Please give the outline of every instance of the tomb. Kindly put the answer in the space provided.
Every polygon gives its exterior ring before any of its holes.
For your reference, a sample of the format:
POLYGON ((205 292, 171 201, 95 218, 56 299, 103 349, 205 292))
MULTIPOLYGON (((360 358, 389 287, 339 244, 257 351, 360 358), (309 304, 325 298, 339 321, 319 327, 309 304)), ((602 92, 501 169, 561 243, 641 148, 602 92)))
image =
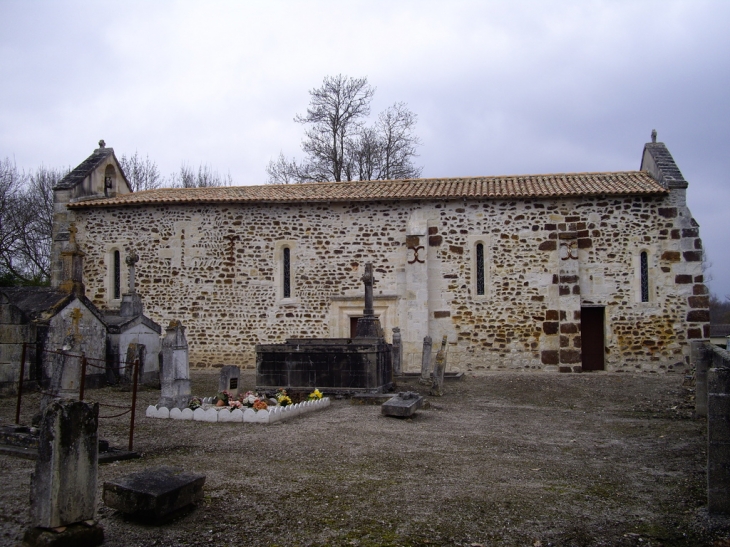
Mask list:
POLYGON ((350 394, 362 392, 384 392, 393 388, 392 346, 385 341, 382 328, 373 308, 373 290, 374 278, 371 263, 367 263, 362 280, 365 286, 365 305, 363 316, 358 319, 355 336, 351 338, 339 338, 287 339, 285 344, 261 344, 256 346, 256 381, 258 390, 267 391, 283 388, 294 390, 310 390, 316 387, 333 393, 350 394))
POLYGON ((138 519, 149 521, 162 521, 202 499, 206 476, 167 466, 149 469, 103 483, 103 500, 106 505, 138 519))

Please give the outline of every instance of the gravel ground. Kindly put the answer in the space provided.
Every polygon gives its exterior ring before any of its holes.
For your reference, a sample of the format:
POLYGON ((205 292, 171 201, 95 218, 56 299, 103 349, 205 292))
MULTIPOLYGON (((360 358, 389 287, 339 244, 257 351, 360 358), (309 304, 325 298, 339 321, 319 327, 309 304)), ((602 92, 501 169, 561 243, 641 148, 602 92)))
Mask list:
MULTIPOLYGON (((99 466, 99 519, 105 530, 106 546, 260 545, 288 547, 302 545, 394 546, 447 545, 486 546, 730 546, 730 519, 709 517, 705 509, 706 421, 693 417, 693 389, 682 386, 682 375, 506 373, 471 375, 447 383, 444 398, 427 398, 431 408, 420 410, 414 419, 383 418, 378 407, 336 400, 330 408, 274 424, 216 424, 147 419, 143 411, 159 397, 155 390, 140 391, 134 447, 142 458, 99 466), (103 481, 158 465, 173 465, 206 475, 205 496, 197 508, 161 526, 139 524, 104 506, 100 499, 103 481)), ((16 545, 29 524, 29 484, 34 462, 0 455, 0 544, 16 545)), ((127 447, 127 419, 100 420, 100 435, 117 447, 127 447)), ((195 372, 192 377, 194 394, 213 395, 217 386, 216 372, 195 372)), ((130 393, 117 387, 91 391, 86 399, 117 403, 131 400, 130 393)), ((14 420, 14 399, 1 399, 0 424, 14 420)), ((34 394, 24 399, 22 423, 29 423, 39 399, 34 394)), ((253 387, 255 376, 247 370, 240 379, 245 390, 253 387)), ((416 380, 400 382, 399 390, 420 390, 416 380)))

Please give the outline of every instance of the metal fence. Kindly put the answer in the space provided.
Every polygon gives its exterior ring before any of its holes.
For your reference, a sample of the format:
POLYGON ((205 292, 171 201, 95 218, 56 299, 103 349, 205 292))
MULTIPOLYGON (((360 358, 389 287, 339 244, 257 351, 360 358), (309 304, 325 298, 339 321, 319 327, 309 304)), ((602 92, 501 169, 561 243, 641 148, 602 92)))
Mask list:
MULTIPOLYGON (((111 412, 120 411, 109 415, 100 415, 98 419, 110 419, 117 418, 130 414, 129 429, 129 437, 128 450, 133 451, 134 430, 140 361, 137 357, 133 362, 121 361, 124 367, 133 367, 132 382, 132 399, 130 405, 115 405, 107 403, 98 403, 100 407, 115 409, 111 412)), ((43 349, 41 357, 42 362, 47 355, 61 355, 68 359, 79 359, 80 369, 80 376, 78 400, 83 402, 85 395, 86 377, 89 369, 96 369, 107 370, 106 360, 86 357, 84 353, 76 354, 64 351, 44 350, 43 349)), ((19 425, 22 400, 24 375, 29 343, 23 343, 18 383, 15 423, 19 425)), ((48 392, 40 389, 41 396, 57 397, 58 393, 48 392)))

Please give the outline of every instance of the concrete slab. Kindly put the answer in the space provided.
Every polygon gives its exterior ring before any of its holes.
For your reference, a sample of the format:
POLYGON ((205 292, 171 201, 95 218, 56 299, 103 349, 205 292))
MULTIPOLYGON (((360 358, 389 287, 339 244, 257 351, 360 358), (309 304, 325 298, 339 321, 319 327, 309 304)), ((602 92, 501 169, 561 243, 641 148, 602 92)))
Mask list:
POLYGON ((103 493, 103 501, 107 506, 140 519, 150 521, 163 521, 177 511, 197 502, 203 497, 203 487, 206 476, 167 466, 149 469, 110 481, 104 482, 103 493))

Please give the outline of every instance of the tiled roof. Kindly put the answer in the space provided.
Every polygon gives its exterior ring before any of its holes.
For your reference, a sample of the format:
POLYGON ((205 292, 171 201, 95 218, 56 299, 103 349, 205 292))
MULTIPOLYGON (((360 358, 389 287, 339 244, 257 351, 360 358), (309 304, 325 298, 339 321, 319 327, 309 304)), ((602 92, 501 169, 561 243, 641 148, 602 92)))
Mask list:
POLYGON ((560 197, 604 195, 646 195, 667 193, 666 189, 646 172, 640 171, 623 172, 453 178, 446 178, 328 183, 196 188, 164 188, 133 193, 110 198, 71 203, 69 207, 75 208, 194 203, 241 203, 306 202, 373 201, 439 199, 461 198, 470 199, 527 198, 560 197))

